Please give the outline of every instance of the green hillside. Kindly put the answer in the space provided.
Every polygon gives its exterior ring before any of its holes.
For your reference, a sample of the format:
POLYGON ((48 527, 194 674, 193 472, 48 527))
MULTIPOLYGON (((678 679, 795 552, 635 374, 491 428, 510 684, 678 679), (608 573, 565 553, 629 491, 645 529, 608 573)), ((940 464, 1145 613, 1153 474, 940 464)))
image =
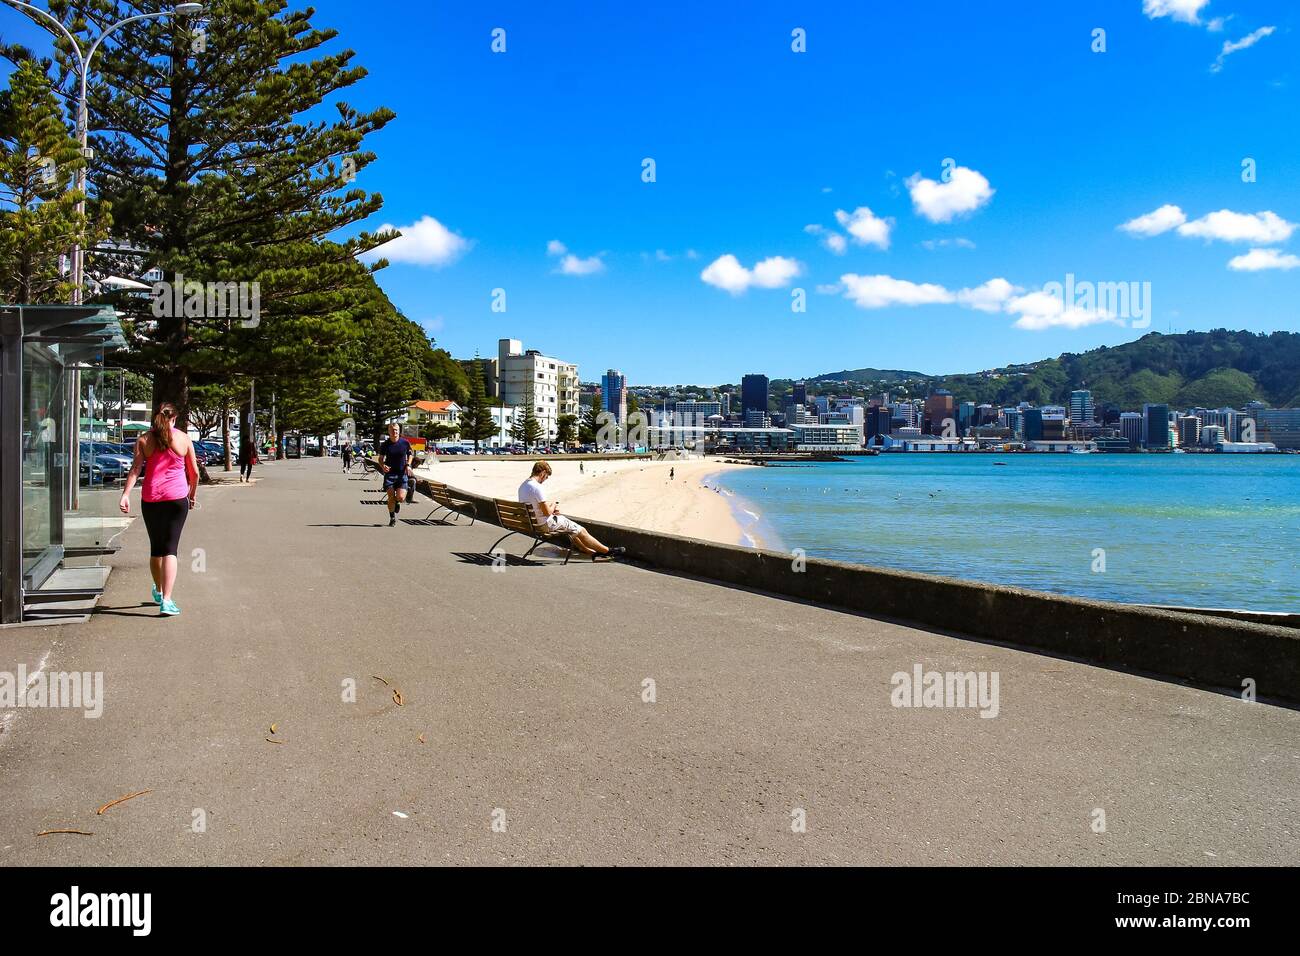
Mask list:
MULTIPOLYGON (((1168 335, 1154 332, 1121 346, 1100 348, 1079 354, 1066 353, 1054 359, 977 373, 942 376, 911 375, 905 380, 855 378, 865 386, 892 387, 896 392, 922 398, 932 387, 950 389, 957 400, 1010 406, 1024 400, 1036 404, 1066 404, 1071 389, 1090 388, 1098 405, 1135 411, 1145 402, 1167 402, 1175 407, 1240 407, 1254 399, 1275 407, 1300 407, 1300 332, 1257 333, 1219 329, 1168 335)), ((836 379, 845 372, 822 377, 836 379)))

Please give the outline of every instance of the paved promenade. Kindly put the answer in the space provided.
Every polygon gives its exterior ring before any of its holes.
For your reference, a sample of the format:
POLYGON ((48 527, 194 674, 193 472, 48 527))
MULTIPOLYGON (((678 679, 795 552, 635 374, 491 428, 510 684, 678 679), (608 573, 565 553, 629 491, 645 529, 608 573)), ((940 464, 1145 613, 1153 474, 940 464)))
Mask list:
MULTIPOLYGON (((494 569, 460 556, 483 552, 501 532, 493 526, 387 525, 384 508, 357 504, 377 482, 345 478, 336 461, 302 460, 261 466, 257 485, 205 489, 184 533, 178 619, 160 619, 148 598, 147 541, 139 521, 126 530, 101 609, 86 625, 0 631, 0 670, 103 671, 104 715, 92 720, 73 710, 0 710, 0 864, 745 864, 1294 864, 1300 857, 1300 713, 626 565, 576 563, 494 569), (892 674, 924 670, 998 672, 998 712, 891 706, 892 674), (96 807, 142 789, 152 791, 96 816, 96 807), (93 836, 36 834, 57 827, 93 831, 93 836), (194 548, 203 548, 204 571, 190 570, 194 548), (802 809, 807 832, 791 832, 802 809)), ((402 518, 423 518, 430 507, 415 505, 402 518)))

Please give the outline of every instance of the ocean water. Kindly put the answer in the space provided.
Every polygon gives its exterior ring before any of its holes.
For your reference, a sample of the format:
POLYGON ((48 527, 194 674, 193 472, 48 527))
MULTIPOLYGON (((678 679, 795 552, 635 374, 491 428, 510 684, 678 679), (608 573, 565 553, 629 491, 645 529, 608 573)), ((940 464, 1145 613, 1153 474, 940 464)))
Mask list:
POLYGON ((1180 455, 954 454, 894 453, 842 463, 760 467, 726 472, 708 480, 730 494, 740 520, 774 550, 802 549, 811 556, 1122 602, 1300 612, 1300 455, 1180 455))

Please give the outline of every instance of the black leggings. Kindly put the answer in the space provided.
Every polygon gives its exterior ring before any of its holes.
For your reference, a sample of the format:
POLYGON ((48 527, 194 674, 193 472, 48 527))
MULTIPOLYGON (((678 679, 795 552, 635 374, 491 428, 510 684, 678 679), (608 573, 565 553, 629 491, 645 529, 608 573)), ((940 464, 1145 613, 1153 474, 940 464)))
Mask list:
POLYGON ((240 473, 240 477, 246 477, 251 479, 251 475, 253 466, 251 459, 245 459, 241 464, 240 473))
POLYGON ((188 497, 173 500, 152 502, 142 502, 141 510, 150 541, 151 557, 176 556, 182 531, 189 509, 188 497))

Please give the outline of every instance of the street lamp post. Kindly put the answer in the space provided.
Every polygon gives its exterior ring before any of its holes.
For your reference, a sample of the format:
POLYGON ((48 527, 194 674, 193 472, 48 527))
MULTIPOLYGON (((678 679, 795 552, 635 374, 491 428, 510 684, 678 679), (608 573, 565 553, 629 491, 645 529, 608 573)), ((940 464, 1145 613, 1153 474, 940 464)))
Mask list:
MULTIPOLYGON (((77 136, 83 160, 87 159, 88 143, 87 93, 89 64, 95 52, 106 37, 120 27, 133 22, 167 17, 173 15, 190 16, 202 13, 203 7, 201 3, 180 3, 170 10, 126 18, 106 28, 92 44, 88 52, 83 54, 77 40, 58 19, 48 12, 21 0, 4 0, 7 4, 29 11, 54 24, 68 41, 77 59, 79 70, 79 95, 76 119, 77 136)), ((84 251, 79 242, 73 247, 72 262, 73 304, 81 304, 83 297, 84 267, 84 251)), ((86 166, 84 161, 77 173, 77 189, 81 197, 77 205, 78 215, 85 215, 86 166)))

